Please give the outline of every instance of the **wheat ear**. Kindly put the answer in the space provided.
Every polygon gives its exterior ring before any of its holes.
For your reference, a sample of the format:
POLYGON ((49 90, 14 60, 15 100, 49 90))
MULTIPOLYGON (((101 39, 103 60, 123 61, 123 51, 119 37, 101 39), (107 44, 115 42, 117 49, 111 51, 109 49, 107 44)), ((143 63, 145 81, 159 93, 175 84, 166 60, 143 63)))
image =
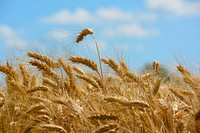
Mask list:
POLYGON ((197 132, 198 133, 200 132, 200 111, 198 111, 195 115, 195 128, 197 132))
POLYGON ((122 78, 123 79, 124 79, 124 75, 122 70, 120 68, 118 64, 112 59, 107 59, 103 58, 100 60, 111 67, 109 68, 112 68, 118 76, 122 78))
POLYGON ((93 30, 88 28, 84 28, 79 34, 76 38, 75 42, 76 41, 78 43, 82 41, 83 40, 85 36, 93 34, 93 30))
POLYGON ((56 62, 51 60, 51 59, 45 56, 31 52, 28 52, 27 54, 28 56, 41 61, 46 63, 49 67, 54 68, 59 68, 60 67, 59 63, 56 62))
POLYGON ((2 107, 5 101, 5 97, 3 93, 4 92, 0 92, 0 107, 2 107))
POLYGON ((28 90, 27 89, 27 93, 32 93, 37 91, 41 91, 45 92, 49 91, 48 87, 47 86, 39 85, 41 86, 37 86, 28 90))
POLYGON ((27 87, 28 87, 30 80, 30 76, 28 71, 25 65, 24 64, 20 64, 19 66, 23 77, 23 84, 27 87))
POLYGON ((39 126, 42 126, 40 127, 48 131, 55 131, 61 133, 67 133, 67 132, 63 127, 51 124, 44 124, 39 126))
POLYGON ((119 119, 118 116, 105 114, 95 114, 95 115, 88 117, 88 119, 95 120, 118 120, 119 119))
POLYGON ((160 87, 161 82, 161 78, 158 78, 154 86, 153 91, 153 95, 157 95, 156 94, 158 91, 160 87))
POLYGON ((28 114, 39 114, 37 113, 41 110, 48 110, 46 106, 42 104, 38 104, 33 106, 27 111, 25 112, 28 114))
POLYGON ((48 65, 38 62, 40 61, 34 60, 30 60, 29 63, 34 66, 36 66, 39 70, 43 70, 44 71, 50 72, 50 67, 48 65))
POLYGON ((153 70, 156 74, 159 70, 159 63, 156 61, 154 61, 152 65, 153 70))
POLYGON ((77 73, 81 75, 84 75, 86 73, 80 68, 75 66, 74 65, 72 69, 77 73))
POLYGON ((94 62, 94 61, 91 60, 87 58, 85 58, 78 56, 72 56, 68 59, 71 61, 75 63, 77 63, 82 64, 87 66, 98 73, 99 74, 97 66, 94 62))
POLYGON ((98 84, 95 82, 97 81, 95 81, 89 77, 88 77, 84 75, 76 75, 77 77, 85 81, 90 84, 94 87, 97 88, 99 88, 98 84))
POLYGON ((16 72, 11 68, 13 67, 0 65, 0 72, 1 72, 5 73, 8 77, 13 78, 15 80, 17 80, 17 76, 16 72))
POLYGON ((105 125, 99 128, 98 130, 94 131, 94 133, 102 133, 107 132, 111 130, 116 129, 118 126, 115 124, 108 124, 110 125, 105 125))

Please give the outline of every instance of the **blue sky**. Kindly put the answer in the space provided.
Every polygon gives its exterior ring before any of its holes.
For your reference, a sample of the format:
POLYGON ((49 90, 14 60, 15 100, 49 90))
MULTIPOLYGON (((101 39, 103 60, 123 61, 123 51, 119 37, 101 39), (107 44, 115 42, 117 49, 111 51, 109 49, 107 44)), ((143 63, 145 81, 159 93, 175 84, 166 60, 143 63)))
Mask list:
MULTIPOLYGON (((106 0, 97 1, 89 0, 75 0, 71 1, 61 0, 45 0, 41 1, 29 0, 20 0, 16 1, 10 0, 0 0, 0 61, 2 62, 14 56, 22 55, 28 50, 34 49, 42 53, 42 49, 47 51, 57 53, 69 53, 65 48, 80 49, 79 46, 74 47, 73 40, 81 28, 88 27, 94 29, 94 35, 99 43, 101 51, 103 57, 110 57, 117 58, 123 53, 128 64, 136 69, 148 62, 152 62, 156 60, 161 63, 170 66, 176 64, 175 58, 174 58, 172 53, 175 53, 176 57, 181 63, 196 66, 198 67, 200 55, 200 0, 134 0, 114 0, 116 1, 106 0)), ((88 37, 85 39, 91 43, 91 39, 88 37)), ((93 55, 95 53, 93 48, 93 55)))

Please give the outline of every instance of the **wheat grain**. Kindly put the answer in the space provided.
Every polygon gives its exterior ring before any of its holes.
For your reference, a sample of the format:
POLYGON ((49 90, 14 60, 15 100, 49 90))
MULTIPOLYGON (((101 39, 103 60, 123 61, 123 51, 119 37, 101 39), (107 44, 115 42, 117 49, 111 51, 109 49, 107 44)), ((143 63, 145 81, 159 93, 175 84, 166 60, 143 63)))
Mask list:
POLYGON ((43 70, 44 71, 50 72, 50 67, 48 65, 38 62, 40 61, 34 60, 30 60, 29 63, 34 66, 36 66, 39 70, 43 70))
POLYGON ((156 74, 159 70, 159 63, 156 61, 154 61, 152 65, 153 69, 153 70, 156 74))
POLYGON ((88 117, 89 119, 94 120, 118 120, 119 119, 118 116, 113 115, 101 114, 98 114, 88 117))
POLYGON ((108 59, 102 58, 101 61, 110 66, 120 78, 124 79, 124 75, 122 70, 120 68, 118 64, 112 59, 108 59))
POLYGON ((90 35, 93 34, 93 30, 88 28, 84 28, 79 34, 76 38, 76 40, 75 40, 77 43, 81 42, 84 38, 86 36, 90 34, 90 35))
POLYGON ((120 104, 124 106, 128 106, 141 107, 149 107, 147 108, 151 107, 146 103, 142 101, 127 101, 112 97, 108 97, 103 99, 108 102, 115 102, 120 104))
POLYGON ((58 88, 57 84, 53 81, 47 78, 43 78, 43 85, 52 87, 53 88, 58 88))
POLYGON ((85 74, 83 70, 75 66, 73 66, 73 70, 77 73, 81 75, 84 75, 85 74))
POLYGON ((23 78, 23 85, 27 87, 28 87, 29 83, 30 76, 28 71, 25 65, 23 64, 18 65, 20 66, 20 68, 23 78))
POLYGON ((187 70, 187 69, 180 65, 178 66, 177 67, 177 68, 184 76, 188 76, 192 74, 187 70))
POLYGON ((67 132, 63 127, 51 124, 44 124, 39 126, 41 126, 41 128, 42 128, 49 131, 55 131, 61 133, 67 133, 67 132))
POLYGON ((87 66, 98 73, 99 73, 98 70, 97 65, 94 63, 95 62, 87 58, 85 58, 78 56, 72 56, 68 59, 71 61, 75 63, 77 63, 82 64, 87 66))
POLYGON ((46 106, 42 104, 38 104, 33 106, 27 111, 25 112, 28 114, 40 114, 39 110, 40 111, 43 110, 48 110, 46 106))
POLYGON ((158 91, 160 87, 161 82, 161 78, 158 78, 158 79, 155 84, 154 87, 153 93, 155 96, 158 91))
POLYGON ((13 70, 11 66, 6 66, 0 65, 0 72, 3 72, 4 73, 11 78, 14 78, 12 79, 17 80, 17 75, 15 71, 13 70))
POLYGON ((195 115, 195 129, 197 133, 200 132, 200 111, 198 111, 195 115))
POLYGON ((35 87, 37 83, 36 82, 36 78, 37 77, 33 76, 31 78, 31 88, 35 87))
POLYGON ((110 130, 116 129, 118 126, 115 124, 108 124, 110 125, 105 125, 99 128, 98 130, 94 131, 94 133, 102 133, 106 132, 110 130))
POLYGON ((45 92, 49 91, 49 88, 47 86, 39 85, 41 86, 37 86, 28 90, 27 89, 27 93, 32 93, 37 91, 41 91, 45 92))
POLYGON ((93 87, 98 88, 99 88, 98 84, 92 79, 91 78, 84 75, 76 75, 77 77, 85 81, 93 86, 93 87))
POLYGON ((27 54, 28 56, 41 61, 46 63, 49 67, 54 68, 59 68, 60 67, 59 63, 53 61, 49 58, 40 54, 37 54, 32 52, 28 52, 27 54))
POLYGON ((72 70, 72 68, 68 65, 60 58, 58 60, 61 65, 63 68, 65 72, 69 77, 70 81, 70 85, 74 90, 78 92, 75 81, 74 76, 72 70))
POLYGON ((0 107, 2 107, 5 101, 5 97, 3 93, 1 91, 0 94, 0 107))

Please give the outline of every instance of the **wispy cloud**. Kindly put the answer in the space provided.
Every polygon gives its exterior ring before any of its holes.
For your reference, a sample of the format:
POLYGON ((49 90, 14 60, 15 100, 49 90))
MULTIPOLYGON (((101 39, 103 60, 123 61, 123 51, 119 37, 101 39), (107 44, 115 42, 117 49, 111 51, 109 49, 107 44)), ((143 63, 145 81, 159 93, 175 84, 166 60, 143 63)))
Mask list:
MULTIPOLYGON (((145 22, 149 23, 150 22, 154 22, 157 18, 156 14, 150 13, 143 13, 145 12, 134 13, 133 11, 127 10, 122 9, 114 7, 109 7, 111 8, 99 8, 93 12, 87 10, 82 8, 83 9, 77 9, 73 11, 66 10, 62 10, 41 19, 40 20, 42 23, 53 24, 98 24, 98 26, 101 27, 101 32, 110 36, 115 36, 126 35, 129 37, 145 37, 155 35, 158 33, 158 30, 153 28, 148 28, 144 27, 141 23, 145 22), (107 28, 112 26, 112 29, 107 28)), ((53 32, 50 34, 52 38, 57 38, 60 36, 59 33, 53 32)))
POLYGON ((157 29, 151 28, 147 29, 138 24, 134 23, 136 24, 132 23, 134 24, 129 24, 120 26, 114 29, 107 29, 104 34, 107 36, 115 37, 117 36, 121 36, 136 37, 138 38, 150 36, 154 36, 159 34, 159 31, 157 29))
POLYGON ((171 15, 186 16, 200 16, 200 1, 196 1, 182 0, 146 0, 147 6, 154 10, 158 11, 162 11, 171 15))
POLYGON ((18 35, 13 29, 6 25, 0 25, 0 39, 2 43, 3 41, 3 45, 9 46, 12 47, 25 48, 27 45, 25 41, 18 36, 18 35))
POLYGON ((44 23, 48 23, 50 24, 52 23, 59 24, 76 23, 81 24, 85 23, 89 23, 91 21, 92 17, 90 13, 87 10, 80 8, 78 9, 73 12, 72 12, 68 10, 62 10, 55 13, 47 17, 41 18, 40 21, 44 23))
POLYGON ((40 21, 40 22, 44 23, 53 24, 65 24, 74 23, 78 24, 91 23, 103 23, 103 25, 105 21, 113 21, 124 22, 129 21, 127 22, 134 21, 155 21, 156 19, 156 15, 152 13, 134 13, 131 11, 124 10, 119 8, 111 7, 109 8, 100 8, 93 12, 91 12, 83 8, 79 8, 73 11, 70 11, 66 9, 61 10, 46 17, 41 18, 40 21))

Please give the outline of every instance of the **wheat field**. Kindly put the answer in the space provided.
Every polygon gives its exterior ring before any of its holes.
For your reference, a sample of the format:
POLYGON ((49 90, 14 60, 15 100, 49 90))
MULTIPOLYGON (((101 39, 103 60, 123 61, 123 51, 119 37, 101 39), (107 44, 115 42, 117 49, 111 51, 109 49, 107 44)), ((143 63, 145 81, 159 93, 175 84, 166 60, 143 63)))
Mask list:
MULTIPOLYGON (((181 65, 176 66, 179 73, 171 76, 169 81, 165 81, 165 77, 161 76, 161 72, 158 61, 152 62, 152 70, 139 74, 132 71, 123 60, 118 62, 111 58, 101 58, 99 54, 99 63, 88 58, 77 56, 71 56, 66 60, 60 57, 55 60, 43 55, 32 52, 27 52, 28 62, 22 63, 17 66, 12 65, 8 62, 4 65, 0 65, 0 72, 4 75, 5 81, 5 87, 1 88, 0 97, 0 132, 3 133, 105 133, 191 133, 200 132, 200 112, 199 108, 200 94, 200 77, 194 75, 181 65), (101 63, 110 69, 110 73, 106 73, 102 71, 101 63), (81 66, 85 66, 87 69, 83 70, 81 66)), ((79 41, 83 40, 87 34, 79 34, 79 41)))

